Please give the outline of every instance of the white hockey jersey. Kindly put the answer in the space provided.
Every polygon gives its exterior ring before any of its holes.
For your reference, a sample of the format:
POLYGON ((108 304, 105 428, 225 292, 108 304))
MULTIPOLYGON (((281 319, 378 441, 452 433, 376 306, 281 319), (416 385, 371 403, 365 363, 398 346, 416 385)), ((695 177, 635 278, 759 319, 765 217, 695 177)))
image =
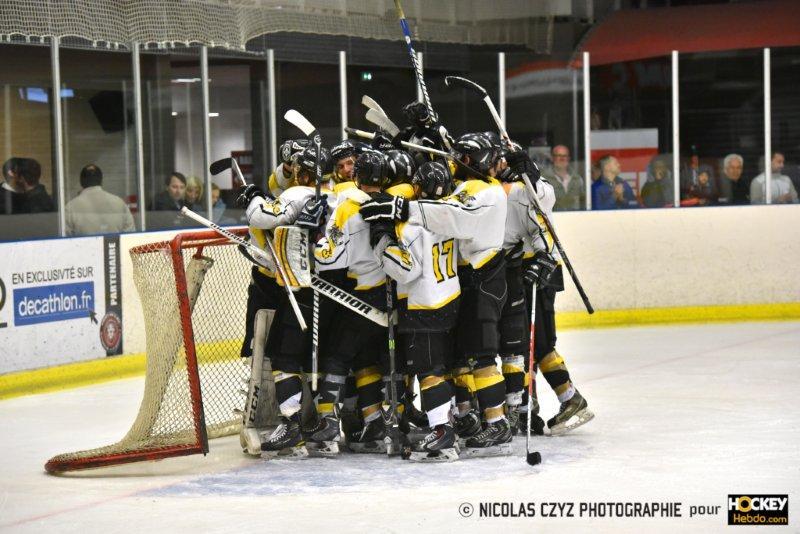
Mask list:
POLYGON ((399 331, 447 331, 455 325, 458 309, 458 298, 461 292, 457 271, 456 244, 454 238, 436 234, 418 225, 403 223, 396 224, 397 243, 386 247, 382 254, 376 254, 384 272, 396 281, 399 304, 399 331))
MULTIPOLYGON (((537 250, 552 250, 552 240, 541 217, 537 214, 523 182, 503 183, 503 187, 508 196, 508 210, 503 247, 506 253, 519 243, 523 243, 524 258, 532 257, 537 250)), ((552 216, 552 209, 555 203, 555 195, 553 187, 544 179, 540 179, 535 186, 538 202, 550 219, 552 216)), ((557 252, 553 250, 554 257, 558 259, 557 252)))
POLYGON ((503 247, 507 209, 507 199, 502 187, 498 181, 467 180, 461 183, 450 196, 437 200, 419 200, 409 204, 409 223, 419 225, 437 234, 458 238, 459 263, 463 265, 469 264, 475 269, 479 269, 496 256, 503 247))
POLYGON ((365 222, 359 213, 360 205, 371 197, 356 187, 340 192, 338 203, 327 224, 324 237, 316 244, 315 257, 318 270, 327 270, 347 268, 348 276, 353 282, 355 291, 365 291, 385 284, 385 275, 373 253, 369 240, 369 223, 365 222))
POLYGON ((279 164, 278 166, 270 176, 268 180, 268 187, 270 195, 276 198, 280 196, 286 190, 296 185, 294 178, 291 174, 287 175, 284 171, 284 164, 279 164))
MULTIPOLYGON (((315 188, 308 186, 292 186, 275 199, 261 198, 254 198, 247 207, 246 214, 249 225, 258 228, 270 230, 283 225, 290 225, 294 223, 307 202, 315 197, 315 188)), ((335 196, 329 191, 323 188, 322 192, 328 199, 329 212, 336 203, 335 196)))

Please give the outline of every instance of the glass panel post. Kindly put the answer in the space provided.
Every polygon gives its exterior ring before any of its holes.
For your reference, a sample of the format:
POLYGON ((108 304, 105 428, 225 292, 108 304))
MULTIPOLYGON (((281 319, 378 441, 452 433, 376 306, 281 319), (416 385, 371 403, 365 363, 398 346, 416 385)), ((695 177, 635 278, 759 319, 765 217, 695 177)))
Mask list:
POLYGON ((591 146, 590 139, 591 135, 590 114, 590 56, 588 52, 583 52, 582 60, 583 74, 583 114, 584 148, 584 171, 586 192, 585 196, 586 200, 586 211, 592 210, 591 193, 592 178, 591 165, 591 146))
POLYGON ((772 175, 772 158, 771 135, 772 131, 771 122, 771 59, 770 48, 763 49, 763 69, 764 113, 764 151, 765 193, 766 203, 771 205, 772 201, 771 189, 772 175))
POLYGON ((212 202, 211 179, 209 167, 211 150, 210 141, 210 101, 208 67, 208 50, 207 46, 202 46, 200 59, 201 75, 202 99, 202 120, 203 142, 203 164, 202 171, 204 179, 204 186, 206 211, 208 219, 212 219, 212 202))
POLYGON ((52 107, 54 126, 54 134, 55 174, 57 182, 58 221, 59 229, 59 235, 63 237, 66 233, 65 208, 65 196, 64 153, 64 140, 62 126, 61 85, 60 68, 59 37, 51 37, 51 67, 53 92, 52 107))
POLYGON ((679 208, 680 202, 680 131, 679 121, 680 113, 679 100, 678 67, 678 52, 673 50, 671 54, 671 75, 672 97, 672 139, 673 149, 672 168, 674 184, 674 206, 679 208))
POLYGON ((138 188, 137 199, 137 205, 139 212, 139 220, 141 232, 146 230, 145 188, 144 169, 144 146, 142 121, 141 72, 139 43, 134 41, 131 45, 133 69, 133 85, 135 125, 136 161, 136 172, 138 188))
POLYGON ((345 133, 345 129, 348 125, 347 100, 347 80, 346 57, 346 51, 339 51, 339 72, 340 94, 341 138, 343 140, 347 138, 347 134, 345 133))

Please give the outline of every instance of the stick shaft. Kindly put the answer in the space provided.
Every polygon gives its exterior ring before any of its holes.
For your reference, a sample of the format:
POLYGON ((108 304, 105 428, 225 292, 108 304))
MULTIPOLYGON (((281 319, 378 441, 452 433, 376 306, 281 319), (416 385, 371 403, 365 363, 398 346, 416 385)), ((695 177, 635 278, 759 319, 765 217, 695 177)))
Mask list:
MULTIPOLYGON (((207 227, 212 229, 221 235, 238 244, 243 245, 254 258, 263 260, 268 259, 263 251, 251 243, 191 210, 184 206, 181 211, 184 215, 207 227)), ((284 286, 287 292, 289 301, 292 307, 300 326, 303 331, 307 330, 307 325, 303 317, 296 298, 286 282, 284 286)), ((266 241, 274 263, 284 281, 288 281, 288 279, 274 249, 271 239, 267 238, 266 241)))
POLYGON ((422 70, 418 60, 417 55, 412 45, 411 34, 409 26, 401 5, 400 0, 394 0, 395 5, 400 23, 411 59, 417 81, 423 96, 423 100, 430 115, 434 115, 433 109, 431 103, 424 80, 422 70))
POLYGON ((530 326, 529 347, 528 372, 528 401, 527 422, 526 453, 530 453, 530 446, 533 400, 533 389, 535 377, 534 363, 535 345, 535 329, 536 307, 536 299, 537 285, 532 283, 531 306, 530 326))

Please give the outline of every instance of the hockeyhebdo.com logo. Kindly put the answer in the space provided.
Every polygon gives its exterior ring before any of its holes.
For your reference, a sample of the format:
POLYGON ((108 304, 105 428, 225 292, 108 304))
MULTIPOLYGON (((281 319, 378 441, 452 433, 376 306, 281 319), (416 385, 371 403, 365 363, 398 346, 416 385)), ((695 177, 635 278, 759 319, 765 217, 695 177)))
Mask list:
POLYGON ((788 495, 728 495, 728 525, 788 525, 788 495))

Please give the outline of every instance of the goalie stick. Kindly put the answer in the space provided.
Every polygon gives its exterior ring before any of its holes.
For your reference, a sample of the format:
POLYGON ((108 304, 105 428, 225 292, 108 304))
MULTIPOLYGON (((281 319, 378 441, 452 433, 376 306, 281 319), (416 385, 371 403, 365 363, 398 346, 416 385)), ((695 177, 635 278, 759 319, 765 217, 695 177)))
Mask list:
MULTIPOLYGON (((388 325, 388 317, 386 313, 380 311, 347 292, 317 276, 312 274, 311 281, 311 286, 315 292, 319 293, 340 305, 347 308, 373 322, 384 327, 388 325)), ((209 228, 214 230, 220 235, 245 248, 251 257, 256 260, 258 266, 264 266, 264 262, 271 261, 264 251, 248 241, 192 211, 185 207, 181 210, 184 215, 209 228)), ((266 241, 271 245, 270 241, 266 241)))
MULTIPOLYGON (((527 174, 522 174, 523 181, 536 210, 543 220, 563 260, 579 294, 589 314, 593 314, 594 310, 557 235, 550 219, 541 207, 538 198, 527 174)), ((507 145, 511 147, 511 141, 504 124, 491 98, 483 87, 468 79, 456 76, 446 76, 445 81, 446 86, 457 85, 479 94, 485 103, 497 126, 501 136, 507 145)))
MULTIPOLYGON (((296 110, 290 109, 285 113, 284 118, 299 129, 313 142, 315 149, 315 201, 319 203, 321 196, 322 169, 321 166, 321 136, 319 132, 309 120, 296 110)), ((319 356, 319 319, 320 307, 319 294, 315 291, 313 295, 312 322, 312 367, 311 374, 313 391, 317 391, 319 356)))

